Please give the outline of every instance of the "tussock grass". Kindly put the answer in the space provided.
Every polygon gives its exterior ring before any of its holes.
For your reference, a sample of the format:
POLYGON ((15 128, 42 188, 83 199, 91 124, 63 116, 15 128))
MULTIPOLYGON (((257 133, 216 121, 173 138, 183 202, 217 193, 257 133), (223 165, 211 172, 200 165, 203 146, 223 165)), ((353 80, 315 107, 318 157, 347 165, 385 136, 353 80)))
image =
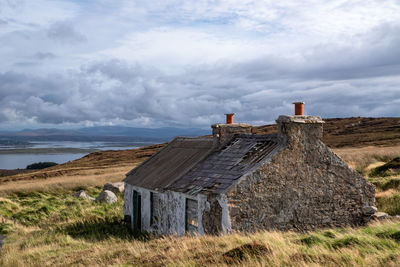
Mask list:
MULTIPOLYGON (((88 266, 110 265, 155 266, 303 266, 360 266, 373 264, 379 266, 397 266, 400 262, 399 222, 389 221, 384 223, 376 223, 364 228, 355 229, 349 228, 329 230, 329 234, 324 230, 303 234, 288 232, 260 232, 246 235, 238 233, 225 236, 164 237, 140 239, 127 234, 98 233, 103 238, 84 238, 57 231, 45 233, 40 230, 28 232, 20 232, 17 236, 22 237, 7 245, 1 255, 0 264, 19 266, 63 266, 67 265, 88 266)), ((15 234, 9 237, 14 238, 15 234)))
POLYGON ((12 227, 12 224, 4 222, 0 222, 0 235, 5 235, 9 234, 12 230, 11 231, 12 227))
MULTIPOLYGON (((73 190, 38 192, 16 192, 0 199, 0 211, 12 209, 12 212, 4 212, 0 215, 6 223, 0 224, 1 229, 7 229, 7 242, 0 254, 0 266, 63 266, 67 265, 86 266, 112 265, 153 266, 304 266, 350 266, 361 265, 395 266, 400 264, 400 221, 375 222, 364 228, 340 228, 320 230, 307 233, 264 231, 253 233, 236 233, 225 236, 188 236, 181 238, 173 236, 159 237, 144 233, 132 233, 122 220, 122 196, 118 196, 118 202, 113 204, 102 204, 72 197, 73 190)), ((100 193, 101 187, 91 187, 87 189, 88 195, 95 196, 100 193)))
POLYGON ((384 176, 382 177, 388 176, 399 175, 400 173, 400 158, 399 156, 392 159, 386 163, 371 170, 371 171, 369 174, 369 176, 373 177, 380 176, 384 176))
POLYGON ((376 205, 380 211, 384 211, 390 215, 399 215, 400 213, 400 194, 398 191, 396 194, 385 196, 376 197, 376 205))
MULTIPOLYGON (((304 233, 269 231, 263 231, 255 233, 235 233, 224 236, 212 236, 158 237, 145 233, 132 233, 124 224, 122 216, 123 198, 119 195, 117 204, 102 204, 83 199, 72 198, 71 194, 80 189, 86 190, 89 195, 95 197, 100 193, 102 186, 105 182, 120 181, 133 165, 104 166, 96 168, 73 165, 69 171, 61 175, 31 180, 27 179, 7 182, 0 184, 0 232, 7 235, 6 243, 0 254, 0 266, 107 266, 111 265, 120 266, 369 266, 400 266, 400 220, 387 220, 383 222, 374 222, 365 227, 355 228, 340 228, 326 229, 304 233)), ((400 214, 399 176, 384 176, 368 177, 371 170, 384 164, 399 155, 400 147, 384 148, 335 149, 334 151, 377 186, 377 205, 380 210, 393 214, 400 214)))

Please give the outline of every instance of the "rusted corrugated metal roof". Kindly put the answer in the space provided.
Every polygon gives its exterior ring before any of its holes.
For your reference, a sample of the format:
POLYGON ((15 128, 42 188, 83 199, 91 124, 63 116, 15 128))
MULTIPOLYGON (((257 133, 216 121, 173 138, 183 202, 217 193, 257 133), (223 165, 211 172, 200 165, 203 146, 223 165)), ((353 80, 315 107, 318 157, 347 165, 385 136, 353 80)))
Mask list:
POLYGON ((194 194, 206 191, 216 193, 222 193, 232 185, 242 176, 255 167, 273 151, 280 144, 276 135, 238 135, 225 147, 212 153, 204 160, 198 164, 193 169, 169 186, 167 189, 190 194, 194 194))
POLYGON ((124 181, 132 185, 142 187, 149 189, 162 190, 185 174, 208 155, 212 152, 214 143, 212 137, 188 138, 177 137, 165 147, 153 156, 139 166, 128 173, 124 181))

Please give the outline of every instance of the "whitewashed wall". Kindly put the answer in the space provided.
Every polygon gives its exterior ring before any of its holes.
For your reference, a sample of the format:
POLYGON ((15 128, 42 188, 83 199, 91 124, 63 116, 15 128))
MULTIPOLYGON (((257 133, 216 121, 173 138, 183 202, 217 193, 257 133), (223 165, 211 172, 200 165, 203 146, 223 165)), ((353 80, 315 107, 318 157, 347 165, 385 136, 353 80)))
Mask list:
POLYGON ((152 212, 158 215, 159 221, 155 224, 151 226, 150 195, 150 190, 139 187, 136 187, 126 183, 125 184, 124 203, 123 212, 124 216, 128 214, 131 218, 131 225, 133 225, 133 214, 132 216, 133 208, 132 198, 134 190, 141 194, 141 216, 142 214, 141 223, 142 231, 154 232, 167 235, 174 234, 181 236, 185 235, 185 222, 186 198, 197 200, 198 206, 197 212, 198 212, 197 218, 198 222, 198 234, 204 234, 204 229, 202 223, 202 216, 204 211, 208 209, 210 205, 207 201, 207 197, 203 195, 192 196, 176 192, 168 191, 162 193, 155 191, 151 192, 158 194, 158 205, 159 209, 152 212))

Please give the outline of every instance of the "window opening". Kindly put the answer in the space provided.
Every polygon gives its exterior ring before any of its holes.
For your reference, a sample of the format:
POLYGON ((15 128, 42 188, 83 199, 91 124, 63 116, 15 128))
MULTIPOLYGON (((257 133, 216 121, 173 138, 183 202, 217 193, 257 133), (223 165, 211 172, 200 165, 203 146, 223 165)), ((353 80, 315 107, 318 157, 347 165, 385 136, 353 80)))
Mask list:
POLYGON ((198 218, 197 214, 198 206, 198 201, 196 200, 188 199, 187 197, 186 201, 185 218, 185 225, 186 231, 190 233, 197 232, 198 228, 198 218))

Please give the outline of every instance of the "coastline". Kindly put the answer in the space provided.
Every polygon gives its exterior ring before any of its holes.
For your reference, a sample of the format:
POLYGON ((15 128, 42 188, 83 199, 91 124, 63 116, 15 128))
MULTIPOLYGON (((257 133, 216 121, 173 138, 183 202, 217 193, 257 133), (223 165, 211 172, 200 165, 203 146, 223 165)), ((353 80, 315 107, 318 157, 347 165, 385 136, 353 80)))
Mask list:
POLYGON ((17 148, 15 149, 0 149, 0 154, 65 154, 63 153, 74 154, 91 153, 93 152, 100 151, 100 149, 92 149, 72 148, 20 148, 22 149, 17 148))

